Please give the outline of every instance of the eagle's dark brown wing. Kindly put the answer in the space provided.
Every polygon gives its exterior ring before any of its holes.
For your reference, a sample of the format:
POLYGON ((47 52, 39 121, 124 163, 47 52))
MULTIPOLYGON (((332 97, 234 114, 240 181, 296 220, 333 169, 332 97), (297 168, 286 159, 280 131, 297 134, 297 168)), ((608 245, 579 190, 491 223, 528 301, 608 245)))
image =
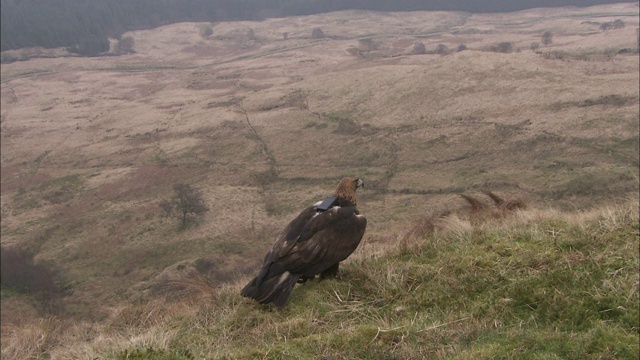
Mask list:
POLYGON ((273 247, 267 255, 263 266, 257 277, 242 290, 242 294, 255 299, 262 303, 274 302, 278 307, 285 304, 298 278, 302 277, 306 278, 314 276, 324 271, 345 259, 357 248, 364 234, 367 222, 365 217, 360 214, 355 206, 335 207, 323 212, 317 211, 316 206, 311 206, 300 213, 283 231, 277 238, 273 247))
POLYGON ((364 234, 366 227, 366 218, 360 215, 355 206, 335 207, 323 212, 315 213, 309 219, 308 215, 298 218, 292 222, 292 227, 285 230, 282 242, 276 242, 268 260, 281 266, 287 271, 307 277, 316 275, 348 257, 358 246, 364 234), (300 224, 294 223, 300 219, 300 224))

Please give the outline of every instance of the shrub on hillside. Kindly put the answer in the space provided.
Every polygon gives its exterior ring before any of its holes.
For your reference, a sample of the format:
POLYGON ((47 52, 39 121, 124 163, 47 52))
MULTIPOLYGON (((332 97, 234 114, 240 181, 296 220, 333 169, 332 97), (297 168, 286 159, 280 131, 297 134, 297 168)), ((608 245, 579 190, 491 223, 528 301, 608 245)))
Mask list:
POLYGON ((378 50, 380 44, 372 38, 364 38, 358 40, 358 48, 362 50, 363 51, 371 51, 378 50))
POLYGON ((532 42, 530 46, 530 49, 535 52, 540 48, 540 44, 537 42, 532 42))
POLYGON ((183 228, 186 227, 187 221, 189 215, 199 216, 210 210, 206 204, 202 193, 198 190, 193 188, 189 185, 179 183, 173 186, 175 194, 173 198, 161 201, 159 205, 163 211, 163 216, 168 217, 177 218, 181 220, 181 224, 183 228))
POLYGON ((494 45, 489 48, 490 51, 494 52, 505 53, 509 53, 513 51, 513 44, 510 42, 501 42, 500 44, 494 45))
POLYGON ((553 41, 553 35, 551 31, 546 31, 542 34, 541 39, 542 44, 546 46, 551 44, 553 41))
POLYGON ((435 54, 443 55, 447 55, 449 52, 449 50, 447 46, 443 44, 438 44, 440 45, 437 45, 434 51, 435 54))
POLYGON ((17 292, 33 296, 42 303, 42 308, 45 313, 56 313, 61 309, 57 300, 62 296, 63 290, 60 284, 60 271, 53 265, 34 261, 34 254, 16 247, 8 247, 2 246, 0 253, 0 283, 3 288, 11 289, 17 292))
POLYGON ((413 44, 412 53, 415 54, 426 54, 426 48, 423 42, 417 42, 413 44))
POLYGON ((205 39, 209 38, 212 34, 213 36, 213 29, 211 25, 203 25, 199 27, 198 31, 200 36, 205 39))
POLYGON ((312 35, 310 36, 314 39, 318 39, 326 37, 326 36, 322 29, 318 27, 312 30, 312 35))
POLYGON ((606 31, 611 29, 615 29, 624 28, 625 26, 624 22, 622 20, 618 19, 617 20, 610 22, 606 22, 600 25, 600 28, 602 31, 606 31))

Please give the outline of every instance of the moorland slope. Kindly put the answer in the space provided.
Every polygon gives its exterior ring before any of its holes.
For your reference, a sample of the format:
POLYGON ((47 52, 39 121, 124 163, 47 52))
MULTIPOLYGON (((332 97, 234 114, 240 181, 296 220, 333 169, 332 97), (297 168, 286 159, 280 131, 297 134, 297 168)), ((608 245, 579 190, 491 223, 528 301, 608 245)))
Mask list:
MULTIPOLYGON (((344 174, 364 178, 368 186, 359 194, 359 206, 370 220, 364 244, 378 252, 395 248, 407 229, 425 216, 466 206, 460 192, 475 196, 488 189, 506 198, 521 198, 532 207, 578 211, 621 203, 638 193, 638 6, 630 3, 582 8, 537 9, 507 14, 476 14, 441 12, 386 13, 351 11, 251 22, 183 23, 126 34, 134 40, 134 54, 93 58, 57 57, 1 65, 1 226, 3 247, 18 247, 34 253, 36 262, 54 267, 63 288, 55 302, 2 286, 2 334, 29 327, 43 315, 53 314, 79 323, 113 321, 113 310, 131 303, 183 298, 189 270, 197 269, 210 284, 236 284, 256 269, 275 233, 305 205, 325 196, 344 174), (201 190, 211 210, 184 229, 162 217, 159 202, 171 196, 173 184, 183 182, 201 190), (626 26, 604 31, 601 26, 621 19, 626 26), (546 30, 552 32, 552 43, 543 45, 541 37, 546 30), (214 33, 208 36, 201 30, 209 25, 214 33)), ((378 324, 369 329, 399 327, 378 324)))

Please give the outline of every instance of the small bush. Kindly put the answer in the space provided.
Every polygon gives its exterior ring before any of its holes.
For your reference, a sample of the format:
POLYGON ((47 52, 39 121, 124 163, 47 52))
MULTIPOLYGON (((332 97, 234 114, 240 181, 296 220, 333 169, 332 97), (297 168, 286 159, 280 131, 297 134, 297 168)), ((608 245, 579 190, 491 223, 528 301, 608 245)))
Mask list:
POLYGON ((211 25, 204 25, 199 28, 199 35, 203 38, 209 38, 212 34, 213 36, 213 27, 212 29, 211 25))
POLYGON ((502 42, 491 48, 492 50, 493 51, 503 53, 508 53, 512 52, 513 48, 513 44, 510 42, 502 42))
POLYGON ((440 45, 437 45, 434 51, 437 54, 441 55, 445 55, 449 53, 449 50, 446 45, 442 44, 438 44, 440 45))
POLYGON ((535 52, 539 49, 540 45, 538 42, 533 42, 532 44, 531 42, 530 49, 535 52))
POLYGON ((606 31, 611 29, 615 29, 624 28, 625 26, 624 22, 622 20, 618 19, 612 22, 606 22, 600 25, 600 29, 603 31, 606 31))
POLYGON ((379 44, 372 38, 364 38, 358 40, 358 44, 359 48, 366 51, 370 51, 375 50, 378 48, 379 44))
POLYGON ((417 42, 415 43, 414 43, 412 51, 413 54, 426 54, 426 48, 423 42, 417 42))
POLYGON ((553 41, 553 34, 549 31, 545 31, 542 35, 541 40, 542 44, 546 46, 550 45, 553 41))
POLYGON ((314 28, 312 31, 312 35, 311 35, 313 39, 318 39, 326 37, 326 36, 322 29, 320 28, 314 28))

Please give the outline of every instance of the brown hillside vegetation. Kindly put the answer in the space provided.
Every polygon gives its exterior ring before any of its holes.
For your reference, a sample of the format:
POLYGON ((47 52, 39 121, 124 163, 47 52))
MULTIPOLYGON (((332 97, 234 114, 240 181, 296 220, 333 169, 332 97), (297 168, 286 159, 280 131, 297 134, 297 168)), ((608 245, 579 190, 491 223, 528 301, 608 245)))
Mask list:
MULTIPOLYGON (((181 302, 199 293, 233 305, 224 311, 243 311, 235 298, 219 297, 217 286, 230 292, 258 268, 276 233, 304 207, 328 195, 338 178, 356 175, 367 182, 357 201, 369 224, 360 251, 380 256, 400 245, 410 250, 415 240, 438 235, 438 228, 467 236, 468 230, 490 221, 505 221, 546 208, 577 212, 619 204, 638 193, 639 134, 638 7, 634 2, 581 8, 536 9, 506 14, 476 14, 445 12, 388 13, 351 11, 251 22, 210 23, 213 33, 203 38, 200 23, 182 23, 125 34, 133 39, 133 53, 118 56, 37 58, 1 65, 1 240, 3 248, 28 249, 35 269, 55 269, 55 306, 18 286, 2 286, 2 358, 23 358, 18 348, 38 338, 39 348, 28 354, 43 357, 60 353, 59 343, 37 332, 73 328, 77 335, 86 330, 97 356, 123 349, 114 338, 102 338, 94 331, 135 327, 119 311, 136 311, 139 304, 163 304, 156 315, 140 315, 148 329, 174 323, 183 311, 210 312, 181 302), (191 219, 184 227, 162 217, 161 202, 172 197, 174 184, 186 184, 201 193, 209 211, 191 219), (494 215, 472 220, 474 203, 494 215), (623 20, 625 27, 601 30, 601 24, 623 20), (553 33, 552 42, 543 46, 541 36, 546 31, 553 33), (509 52, 495 52, 499 44, 510 44, 509 52), (425 51, 415 51, 416 43, 424 44, 425 51)), ((168 327, 149 344, 141 333, 136 344, 159 346, 175 340, 175 327, 168 327)), ((381 331, 375 339, 384 339, 392 333, 381 331)), ((291 330, 304 325, 287 322, 291 330)))
POLYGON ((488 219, 474 225, 460 214, 446 214, 431 223, 433 231, 428 234, 407 233, 403 241, 382 251, 367 246, 351 257, 342 280, 311 281, 299 286, 287 308, 277 311, 242 298, 238 290, 243 282, 227 285, 210 283, 197 274, 167 280, 164 284, 182 289, 171 296, 121 304, 111 309, 108 318, 101 322, 74 321, 64 317, 48 317, 22 325, 3 326, 3 358, 194 359, 295 359, 446 358, 517 358, 634 359, 638 357, 638 303, 637 262, 638 208, 637 197, 619 205, 569 213, 552 210, 518 210, 508 217, 488 219))

